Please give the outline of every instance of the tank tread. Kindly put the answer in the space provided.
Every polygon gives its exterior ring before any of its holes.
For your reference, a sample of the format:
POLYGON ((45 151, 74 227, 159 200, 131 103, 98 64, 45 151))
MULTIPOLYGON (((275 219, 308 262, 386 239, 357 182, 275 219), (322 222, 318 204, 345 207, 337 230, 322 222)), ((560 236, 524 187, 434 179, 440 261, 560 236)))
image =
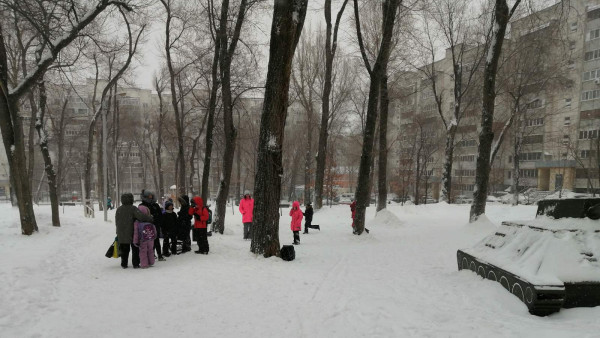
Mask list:
POLYGON ((468 269, 474 272, 481 277, 495 281, 499 283, 508 291, 520 299, 528 308, 531 314, 539 316, 545 316, 559 311, 565 300, 565 285, 535 285, 527 281, 523 278, 491 264, 479 260, 473 256, 458 249, 457 256, 458 270, 468 269))

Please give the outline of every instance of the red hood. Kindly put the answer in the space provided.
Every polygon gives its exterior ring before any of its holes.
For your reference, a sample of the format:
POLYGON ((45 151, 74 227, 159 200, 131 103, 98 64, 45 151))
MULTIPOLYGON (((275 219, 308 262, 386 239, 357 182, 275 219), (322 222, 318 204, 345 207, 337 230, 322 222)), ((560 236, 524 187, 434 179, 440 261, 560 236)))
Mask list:
POLYGON ((298 201, 294 201, 292 206, 294 207, 292 208, 299 208, 300 206, 299 202, 298 201))
POLYGON ((196 205, 198 208, 202 208, 203 206, 203 201, 201 197, 200 196, 197 196, 193 197, 193 200, 196 205))

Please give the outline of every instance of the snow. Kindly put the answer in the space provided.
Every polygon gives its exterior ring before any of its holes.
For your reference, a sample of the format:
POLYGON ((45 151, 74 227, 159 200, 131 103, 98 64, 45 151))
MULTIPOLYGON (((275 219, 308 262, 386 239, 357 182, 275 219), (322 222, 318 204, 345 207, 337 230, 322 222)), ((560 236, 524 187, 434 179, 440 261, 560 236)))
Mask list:
MULTIPOLYGON (((296 247, 296 261, 287 262, 275 257, 267 259, 249 253, 250 242, 242 240, 242 220, 236 209, 226 219, 227 234, 209 237, 211 253, 207 256, 190 253, 170 257, 148 270, 121 269, 118 260, 105 258, 104 254, 114 237, 114 210, 109 211, 109 223, 83 217, 81 206, 61 208, 61 228, 51 227, 50 206, 35 206, 40 232, 28 237, 20 234, 18 209, 0 203, 0 253, 3 257, 0 272, 0 325, 3 337, 93 337, 188 336, 200 334, 210 337, 526 337, 594 337, 600 329, 600 308, 562 309, 559 313, 543 318, 529 315, 526 306, 497 283, 482 279, 470 271, 457 271, 456 250, 474 245, 505 221, 534 219, 535 207, 527 206, 489 205, 476 224, 468 224, 469 205, 439 204, 391 206, 376 215, 374 206, 367 209, 367 225, 371 234, 352 236, 349 206, 343 205, 325 207, 314 214, 313 224, 321 224, 321 231, 311 230, 309 235, 300 234, 302 244, 296 247)), ((290 218, 284 209, 280 224, 280 244, 291 244, 290 218)))

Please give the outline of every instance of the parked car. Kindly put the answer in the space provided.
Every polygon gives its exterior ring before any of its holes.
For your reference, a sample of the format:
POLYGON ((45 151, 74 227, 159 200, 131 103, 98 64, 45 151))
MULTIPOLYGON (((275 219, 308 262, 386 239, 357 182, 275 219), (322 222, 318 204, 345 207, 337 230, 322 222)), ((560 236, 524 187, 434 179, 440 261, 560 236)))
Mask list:
POLYGON ((339 204, 351 204, 354 198, 354 194, 350 193, 344 193, 339 196, 339 204))
POLYGON ((471 204, 473 201, 473 199, 464 195, 460 195, 455 198, 455 203, 458 204, 471 204))

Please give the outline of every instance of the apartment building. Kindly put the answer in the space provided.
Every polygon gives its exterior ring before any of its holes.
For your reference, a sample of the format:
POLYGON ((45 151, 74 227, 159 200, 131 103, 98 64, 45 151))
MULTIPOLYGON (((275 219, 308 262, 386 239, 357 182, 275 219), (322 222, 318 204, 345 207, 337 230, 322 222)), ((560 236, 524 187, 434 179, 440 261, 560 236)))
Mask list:
MULTIPOLYGON (((514 177, 514 161, 518 158, 519 190, 530 188, 551 192, 562 187, 583 193, 599 187, 598 175, 599 169, 598 159, 600 124, 600 1, 569 1, 556 4, 536 13, 512 22, 510 32, 504 45, 503 62, 498 77, 494 130, 496 143, 508 118, 517 110, 517 115, 494 159, 490 181, 490 192, 504 190, 512 185, 514 177), (515 156, 515 145, 520 142, 520 152, 515 156), (519 101, 514 100, 516 91, 519 101)), ((424 76, 424 71, 402 73, 400 84, 396 87, 390 123, 391 137, 398 140, 391 152, 391 163, 396 163, 395 172, 391 173, 393 189, 413 195, 419 169, 421 193, 439 197, 445 143, 444 130, 432 90, 431 77, 424 76)), ((455 141, 454 162, 452 175, 453 197, 460 195, 473 195, 481 104, 481 85, 474 85, 475 89, 463 110, 455 141)), ((444 58, 424 67, 435 68, 439 75, 435 77, 437 93, 443 97, 443 113, 449 122, 454 104, 452 96, 454 86, 451 55, 448 49, 444 58)))

